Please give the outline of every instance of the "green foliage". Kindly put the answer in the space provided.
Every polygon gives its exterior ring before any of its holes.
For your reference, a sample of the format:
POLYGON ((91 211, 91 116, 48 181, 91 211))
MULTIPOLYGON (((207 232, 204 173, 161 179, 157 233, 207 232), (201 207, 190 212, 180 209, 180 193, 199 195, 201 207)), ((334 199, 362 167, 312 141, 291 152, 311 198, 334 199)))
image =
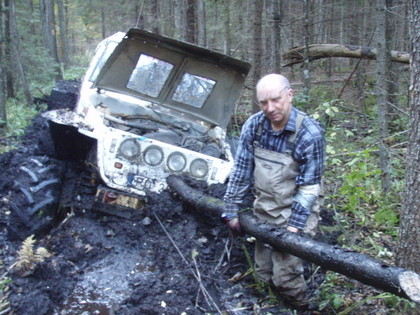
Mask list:
POLYGON ((320 293, 318 297, 318 310, 323 314, 337 314, 341 315, 354 314, 365 314, 365 306, 371 309, 374 304, 377 309, 386 310, 386 314, 416 314, 416 304, 398 296, 385 292, 378 294, 376 290, 365 293, 359 292, 357 282, 351 282, 345 277, 332 271, 328 271, 325 280, 320 286, 320 293))
POLYGON ((378 168, 376 158, 371 154, 377 151, 374 147, 358 152, 349 154, 350 159, 339 165, 341 172, 339 176, 341 184, 338 190, 338 194, 332 196, 336 201, 339 208, 349 213, 358 225, 374 228, 377 230, 385 230, 391 235, 396 236, 399 222, 398 211, 400 198, 396 192, 392 193, 385 197, 381 192, 380 181, 380 176, 381 172, 378 168))
POLYGON ((32 118, 36 116, 39 112, 36 108, 31 106, 29 107, 16 99, 9 99, 7 103, 8 127, 9 132, 8 132, 7 136, 15 137, 22 136, 26 128, 30 123, 32 118))
POLYGON ((75 67, 70 67, 70 68, 65 70, 64 73, 64 80, 81 80, 86 71, 87 68, 74 66, 75 67))
POLYGON ((309 92, 309 98, 315 102, 319 102, 323 100, 333 100, 335 96, 337 89, 332 85, 327 86, 323 85, 315 85, 309 92))
POLYGON ((59 66, 48 54, 46 50, 42 47, 37 46, 33 45, 29 42, 22 46, 23 56, 24 70, 27 77, 27 81, 30 82, 30 88, 32 93, 42 90, 44 94, 49 93, 51 87, 53 86, 56 72, 59 66))
POLYGON ((255 289, 260 293, 264 293, 266 289, 267 285, 259 279, 256 273, 254 268, 254 264, 252 260, 248 250, 244 243, 242 246, 242 249, 244 253, 248 264, 250 269, 250 273, 251 273, 255 283, 255 289))
POLYGON ((373 151, 377 149, 367 149, 363 151, 349 154, 354 157, 349 161, 345 163, 344 167, 348 170, 341 176, 342 180, 342 184, 339 190, 339 195, 344 198, 344 202, 342 202, 342 207, 343 209, 354 213, 360 209, 363 204, 373 203, 379 199, 378 187, 378 179, 380 172, 377 167, 370 158, 372 150, 373 151))
POLYGON ((326 277, 324 281, 320 287, 320 293, 318 297, 318 307, 319 311, 338 310, 344 303, 343 299, 339 293, 335 292, 334 288, 339 285, 343 285, 342 280, 338 277, 336 273, 332 272, 327 272, 326 277))
MULTIPOLYGON (((25 130, 28 126, 33 118, 39 113, 39 109, 32 106, 29 107, 18 99, 8 99, 6 103, 7 117, 7 127, 5 131, 1 131, 1 136, 10 140, 8 145, 0 144, 0 154, 8 151, 14 148, 13 143, 14 139, 23 135, 25 130)), ((41 110, 43 107, 41 105, 41 110)))
POLYGON ((332 101, 327 101, 321 102, 319 106, 316 107, 311 116, 321 122, 321 124, 327 127, 331 125, 332 120, 339 112, 339 107, 338 109, 337 105, 339 102, 339 100, 330 100, 332 101))
POLYGON ((386 305, 390 308, 395 309, 395 312, 391 312, 394 314, 415 314, 417 309, 418 312, 418 308, 415 302, 411 302, 405 299, 395 295, 388 293, 383 293, 383 297, 385 305, 386 305))
POLYGON ((374 215, 374 219, 377 227, 387 227, 393 230, 395 232, 391 234, 395 236, 396 236, 397 233, 396 229, 392 229, 399 225, 399 217, 397 211, 396 212, 397 205, 393 205, 395 206, 394 208, 392 204, 384 204, 374 215))
POLYGON ((295 93, 293 97, 293 105, 301 110, 306 111, 308 107, 309 103, 309 96, 306 95, 302 93, 295 93))

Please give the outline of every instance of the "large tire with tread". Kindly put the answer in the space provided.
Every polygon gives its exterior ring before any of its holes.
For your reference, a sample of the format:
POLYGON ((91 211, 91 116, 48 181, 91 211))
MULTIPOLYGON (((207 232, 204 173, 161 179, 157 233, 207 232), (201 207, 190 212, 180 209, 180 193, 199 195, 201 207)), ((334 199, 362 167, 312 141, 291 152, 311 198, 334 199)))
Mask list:
POLYGON ((8 233, 10 238, 22 240, 33 234, 38 235, 47 233, 53 227, 56 220, 57 211, 59 207, 63 176, 66 169, 66 162, 58 160, 45 156, 28 156, 16 167, 15 178, 11 179, 13 182, 9 203, 10 214, 8 220, 8 233))

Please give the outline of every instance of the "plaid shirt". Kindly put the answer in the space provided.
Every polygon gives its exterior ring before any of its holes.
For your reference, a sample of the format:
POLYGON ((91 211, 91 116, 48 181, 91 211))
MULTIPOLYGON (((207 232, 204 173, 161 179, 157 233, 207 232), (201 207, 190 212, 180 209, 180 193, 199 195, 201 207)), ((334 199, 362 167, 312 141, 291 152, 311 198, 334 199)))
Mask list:
MULTIPOLYGON (((226 193, 224 197, 225 205, 225 216, 230 217, 236 216, 245 197, 253 185, 254 157, 254 150, 253 143, 255 134, 260 120, 263 122, 263 132, 259 142, 259 146, 265 149, 281 153, 286 150, 287 139, 291 133, 295 131, 296 127, 296 119, 298 110, 292 106, 292 110, 288 122, 284 129, 280 131, 274 131, 271 126, 270 122, 261 111, 250 116, 243 126, 235 159, 235 163, 230 177, 226 193)), ((295 141, 295 146, 292 156, 299 164, 299 174, 296 178, 296 186, 320 184, 324 169, 325 153, 325 140, 322 128, 318 122, 310 117, 306 117, 302 123, 300 130, 295 141)), ((292 205, 292 214, 289 220, 288 224, 299 229, 305 228, 306 221, 311 212, 311 209, 307 209, 295 201, 292 205)))

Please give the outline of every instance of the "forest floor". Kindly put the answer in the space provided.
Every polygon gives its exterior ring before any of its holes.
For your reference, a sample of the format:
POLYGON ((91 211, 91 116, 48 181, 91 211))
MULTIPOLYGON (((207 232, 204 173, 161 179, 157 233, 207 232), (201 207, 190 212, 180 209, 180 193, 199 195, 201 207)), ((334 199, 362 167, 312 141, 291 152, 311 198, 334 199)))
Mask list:
MULTIPOLYGON (((325 280, 327 272, 310 264, 306 264, 305 273, 311 291, 316 298, 310 312, 302 312, 291 309, 278 297, 269 294, 269 289, 256 283, 251 272, 247 256, 252 260, 253 252, 253 241, 246 236, 232 236, 218 218, 210 217, 184 203, 169 190, 157 195, 153 194, 148 197, 147 207, 138 212, 133 218, 128 219, 91 211, 75 211, 35 237, 34 248, 45 247, 51 255, 42 262, 34 264, 34 269, 24 275, 11 266, 15 263, 23 241, 8 228, 10 212, 9 202, 16 182, 23 181, 22 165, 31 160, 43 161, 52 149, 47 137, 48 127, 43 117, 37 117, 28 129, 18 149, 0 155, 0 245, 0 272, 2 284, 7 279, 9 305, 0 310, 1 314, 25 314, 29 315, 56 314, 337 314, 331 301, 321 300, 319 288, 325 280)), ((345 296, 354 303, 380 292, 343 277, 334 294, 345 296)), ((355 309, 354 314, 389 314, 387 308, 376 298, 355 309)), ((225 189, 224 185, 207 186, 192 180, 189 184, 211 196, 222 198, 225 189)), ((316 236, 322 241, 335 244, 337 235, 323 232, 316 236)), ((332 216, 324 211, 323 225, 334 225, 332 216)))

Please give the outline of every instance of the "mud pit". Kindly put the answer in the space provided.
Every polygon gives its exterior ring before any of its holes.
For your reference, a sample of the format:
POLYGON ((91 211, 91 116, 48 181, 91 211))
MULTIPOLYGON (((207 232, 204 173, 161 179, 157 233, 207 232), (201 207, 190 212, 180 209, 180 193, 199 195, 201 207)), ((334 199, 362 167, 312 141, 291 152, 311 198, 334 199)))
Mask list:
MULTIPOLYGON (((206 314, 291 314, 289 309, 280 302, 274 305, 267 295, 256 290, 253 275, 246 275, 238 281, 231 280, 236 276, 245 274, 249 268, 245 255, 244 246, 252 257, 253 244, 247 241, 246 236, 233 238, 218 218, 211 218, 183 203, 169 191, 148 196, 148 206, 140 211, 130 220, 119 217, 76 208, 61 223, 50 220, 46 225, 38 216, 25 224, 10 224, 10 203, 11 193, 17 193, 16 182, 23 182, 22 176, 28 176, 28 172, 22 170, 22 166, 33 160, 39 161, 39 167, 48 169, 52 147, 50 140, 46 135, 49 127, 41 117, 37 117, 28 129, 21 147, 14 151, 0 156, 0 163, 2 171, 0 188, 1 196, 0 225, 1 259, 3 263, 1 274, 15 262, 17 252, 22 242, 22 233, 34 225, 39 225, 36 246, 43 246, 54 255, 38 265, 30 276, 22 277, 16 272, 8 273, 11 279, 9 301, 15 314, 206 314)), ((208 194, 220 198, 226 188, 222 185, 207 187, 196 181, 190 181, 191 185, 204 190, 208 194)), ((312 291, 323 280, 324 272, 319 270, 312 279, 310 285, 312 291)), ((74 103, 75 98, 71 95, 59 101, 59 106, 65 102, 74 103)), ((312 275, 308 267, 306 274, 312 275)))

